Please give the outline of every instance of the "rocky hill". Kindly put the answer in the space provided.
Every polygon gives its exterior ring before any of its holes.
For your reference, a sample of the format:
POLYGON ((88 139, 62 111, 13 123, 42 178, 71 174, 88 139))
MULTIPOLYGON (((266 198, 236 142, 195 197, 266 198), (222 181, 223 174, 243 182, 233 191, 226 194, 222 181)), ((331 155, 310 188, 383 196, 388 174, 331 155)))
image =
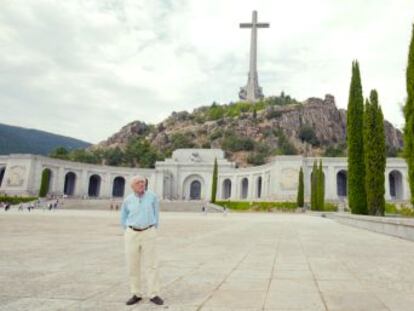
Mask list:
MULTIPOLYGON (((150 125, 140 121, 135 121, 124 126, 120 131, 92 148, 106 149, 118 147, 124 150, 130 140, 140 138, 149 142, 154 149, 158 151, 162 158, 168 156, 173 149, 194 147, 211 148, 221 148, 226 151, 228 157, 243 166, 262 164, 269 160, 271 156, 279 154, 305 154, 310 155, 341 156, 346 155, 346 110, 336 108, 334 96, 326 95, 324 99, 316 98, 310 98, 303 102, 298 102, 283 94, 281 96, 268 98, 261 102, 254 104, 240 102, 223 105, 215 104, 198 108, 191 113, 186 111, 180 112, 174 112, 166 119, 157 125, 150 125)), ((402 132, 394 127, 388 122, 384 121, 387 147, 389 156, 395 156, 402 147, 402 132)))

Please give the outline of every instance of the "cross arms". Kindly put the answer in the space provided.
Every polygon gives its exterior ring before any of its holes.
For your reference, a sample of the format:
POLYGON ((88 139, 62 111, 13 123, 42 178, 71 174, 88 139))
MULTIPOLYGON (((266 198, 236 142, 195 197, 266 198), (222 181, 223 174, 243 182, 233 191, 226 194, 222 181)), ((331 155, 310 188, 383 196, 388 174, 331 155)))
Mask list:
MULTIPOLYGON (((268 23, 257 23, 254 25, 258 28, 269 28, 270 24, 268 23)), ((253 26, 253 24, 251 23, 240 23, 240 28, 252 28, 253 26)))

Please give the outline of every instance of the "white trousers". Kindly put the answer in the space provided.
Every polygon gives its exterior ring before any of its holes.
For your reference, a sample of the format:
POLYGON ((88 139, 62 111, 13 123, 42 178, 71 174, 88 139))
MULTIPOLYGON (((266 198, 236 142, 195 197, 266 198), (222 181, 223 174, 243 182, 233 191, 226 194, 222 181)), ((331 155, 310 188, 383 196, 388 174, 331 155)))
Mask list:
POLYGON ((139 297, 145 296, 150 298, 159 295, 159 281, 158 264, 156 250, 156 229, 153 227, 143 231, 135 231, 129 228, 126 229, 124 234, 125 242, 125 247, 126 257, 129 274, 130 289, 131 293, 139 297))

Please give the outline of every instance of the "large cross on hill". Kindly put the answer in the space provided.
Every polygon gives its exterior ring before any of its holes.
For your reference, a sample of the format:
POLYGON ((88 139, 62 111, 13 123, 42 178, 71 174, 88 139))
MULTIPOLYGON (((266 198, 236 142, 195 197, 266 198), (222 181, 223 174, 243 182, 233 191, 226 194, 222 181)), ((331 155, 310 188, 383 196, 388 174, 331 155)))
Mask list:
POLYGON ((240 99, 252 102, 255 102, 261 98, 263 98, 262 88, 260 87, 258 82, 257 65, 257 28, 269 28, 269 23, 257 23, 257 11, 252 11, 252 23, 241 23, 239 28, 251 28, 250 56, 250 60, 248 78, 247 85, 241 88, 239 94, 240 99))

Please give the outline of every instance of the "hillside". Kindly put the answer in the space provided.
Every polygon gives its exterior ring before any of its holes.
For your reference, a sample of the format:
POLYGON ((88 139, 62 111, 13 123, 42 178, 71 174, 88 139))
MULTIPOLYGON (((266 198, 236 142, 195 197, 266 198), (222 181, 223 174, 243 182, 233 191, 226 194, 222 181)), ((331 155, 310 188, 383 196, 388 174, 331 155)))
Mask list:
MULTIPOLYGON (((334 96, 326 95, 324 99, 316 98, 310 98, 303 102, 299 102, 282 93, 281 96, 268 98, 254 105, 243 102, 233 103, 226 105, 215 104, 198 108, 191 113, 186 111, 180 112, 174 112, 166 119, 157 125, 150 125, 140 121, 135 121, 125 126, 106 140, 93 146, 93 150, 106 150, 118 147, 123 151, 132 139, 141 139, 147 142, 160 154, 160 159, 168 156, 174 149, 195 147, 202 148, 221 148, 226 151, 228 157, 242 166, 257 165, 267 162, 272 156, 280 154, 301 154, 323 156, 346 156, 346 110, 336 108, 334 96)), ((396 156, 401 149, 403 143, 401 131, 393 127, 388 121, 384 123, 388 156, 396 156)))
POLYGON ((0 124, 0 154, 21 153, 27 153, 47 155, 53 150, 61 146, 67 149, 86 148, 92 144, 72 138, 54 134, 47 132, 33 129, 29 129, 10 125, 0 124))

